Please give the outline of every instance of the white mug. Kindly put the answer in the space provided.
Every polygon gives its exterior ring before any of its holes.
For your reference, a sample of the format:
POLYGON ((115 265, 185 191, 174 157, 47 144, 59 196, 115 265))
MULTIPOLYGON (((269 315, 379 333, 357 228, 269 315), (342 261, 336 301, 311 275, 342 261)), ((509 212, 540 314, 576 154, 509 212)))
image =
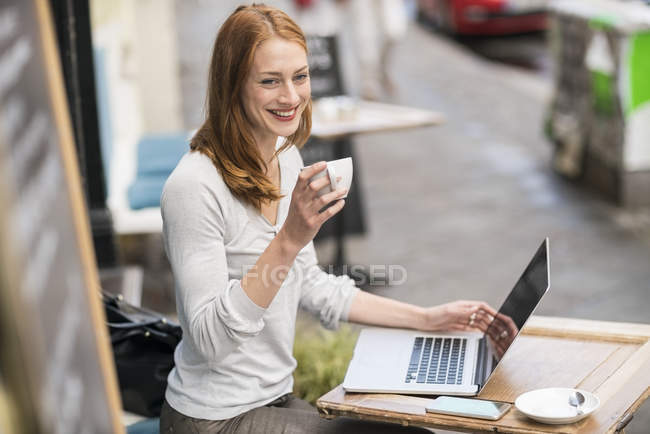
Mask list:
MULTIPOLYGON (((310 180, 311 182, 327 175, 330 180, 330 184, 318 191, 317 195, 321 196, 337 189, 342 188, 349 190, 351 185, 353 172, 352 157, 348 157, 342 159, 327 161, 327 169, 320 172, 313 176, 310 180)), ((348 193, 346 193, 342 198, 346 198, 348 193)))

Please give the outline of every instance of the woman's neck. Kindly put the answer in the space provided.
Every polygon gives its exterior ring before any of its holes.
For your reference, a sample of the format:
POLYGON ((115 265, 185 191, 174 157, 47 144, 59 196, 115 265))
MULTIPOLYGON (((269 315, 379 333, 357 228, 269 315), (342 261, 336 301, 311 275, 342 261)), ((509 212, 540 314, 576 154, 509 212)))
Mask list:
POLYGON ((260 153, 263 160, 267 166, 267 174, 275 169, 273 164, 275 157, 276 146, 277 140, 277 136, 275 137, 270 137, 263 141, 257 141, 260 153))

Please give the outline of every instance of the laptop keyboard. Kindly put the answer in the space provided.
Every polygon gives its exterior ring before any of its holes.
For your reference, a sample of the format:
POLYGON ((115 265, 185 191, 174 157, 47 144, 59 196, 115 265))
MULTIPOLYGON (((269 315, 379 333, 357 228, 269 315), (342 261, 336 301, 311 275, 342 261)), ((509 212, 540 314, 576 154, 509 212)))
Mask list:
POLYGON ((463 338, 448 338, 416 337, 414 342, 409 365, 406 376, 405 383, 448 384, 461 384, 462 382, 465 353, 467 343, 467 339, 463 338))

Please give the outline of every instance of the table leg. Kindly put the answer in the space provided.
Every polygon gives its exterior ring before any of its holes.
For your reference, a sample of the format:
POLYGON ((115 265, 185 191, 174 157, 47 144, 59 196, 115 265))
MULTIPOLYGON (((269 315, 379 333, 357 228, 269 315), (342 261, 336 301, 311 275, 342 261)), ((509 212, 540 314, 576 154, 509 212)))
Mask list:
MULTIPOLYGON (((346 210, 344 207, 337 217, 335 228, 335 239, 336 247, 334 263, 334 274, 339 275, 347 275, 353 279, 358 287, 369 290, 374 286, 388 286, 388 280, 379 280, 370 275, 366 267, 357 265, 351 266, 347 261, 345 246, 346 222, 346 210)), ((334 153, 335 159, 345 158, 347 156, 345 150, 346 140, 336 140, 334 143, 334 153)))

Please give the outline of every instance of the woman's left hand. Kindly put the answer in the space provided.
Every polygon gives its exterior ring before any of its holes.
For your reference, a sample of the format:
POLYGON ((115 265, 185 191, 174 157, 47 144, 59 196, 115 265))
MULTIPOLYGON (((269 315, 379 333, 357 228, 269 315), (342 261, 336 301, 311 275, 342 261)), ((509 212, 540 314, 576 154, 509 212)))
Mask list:
POLYGON ((478 330, 485 332, 494 318, 497 314, 496 310, 483 301, 474 301, 460 300, 424 309, 424 322, 422 325, 422 330, 429 331, 457 331, 478 330))

